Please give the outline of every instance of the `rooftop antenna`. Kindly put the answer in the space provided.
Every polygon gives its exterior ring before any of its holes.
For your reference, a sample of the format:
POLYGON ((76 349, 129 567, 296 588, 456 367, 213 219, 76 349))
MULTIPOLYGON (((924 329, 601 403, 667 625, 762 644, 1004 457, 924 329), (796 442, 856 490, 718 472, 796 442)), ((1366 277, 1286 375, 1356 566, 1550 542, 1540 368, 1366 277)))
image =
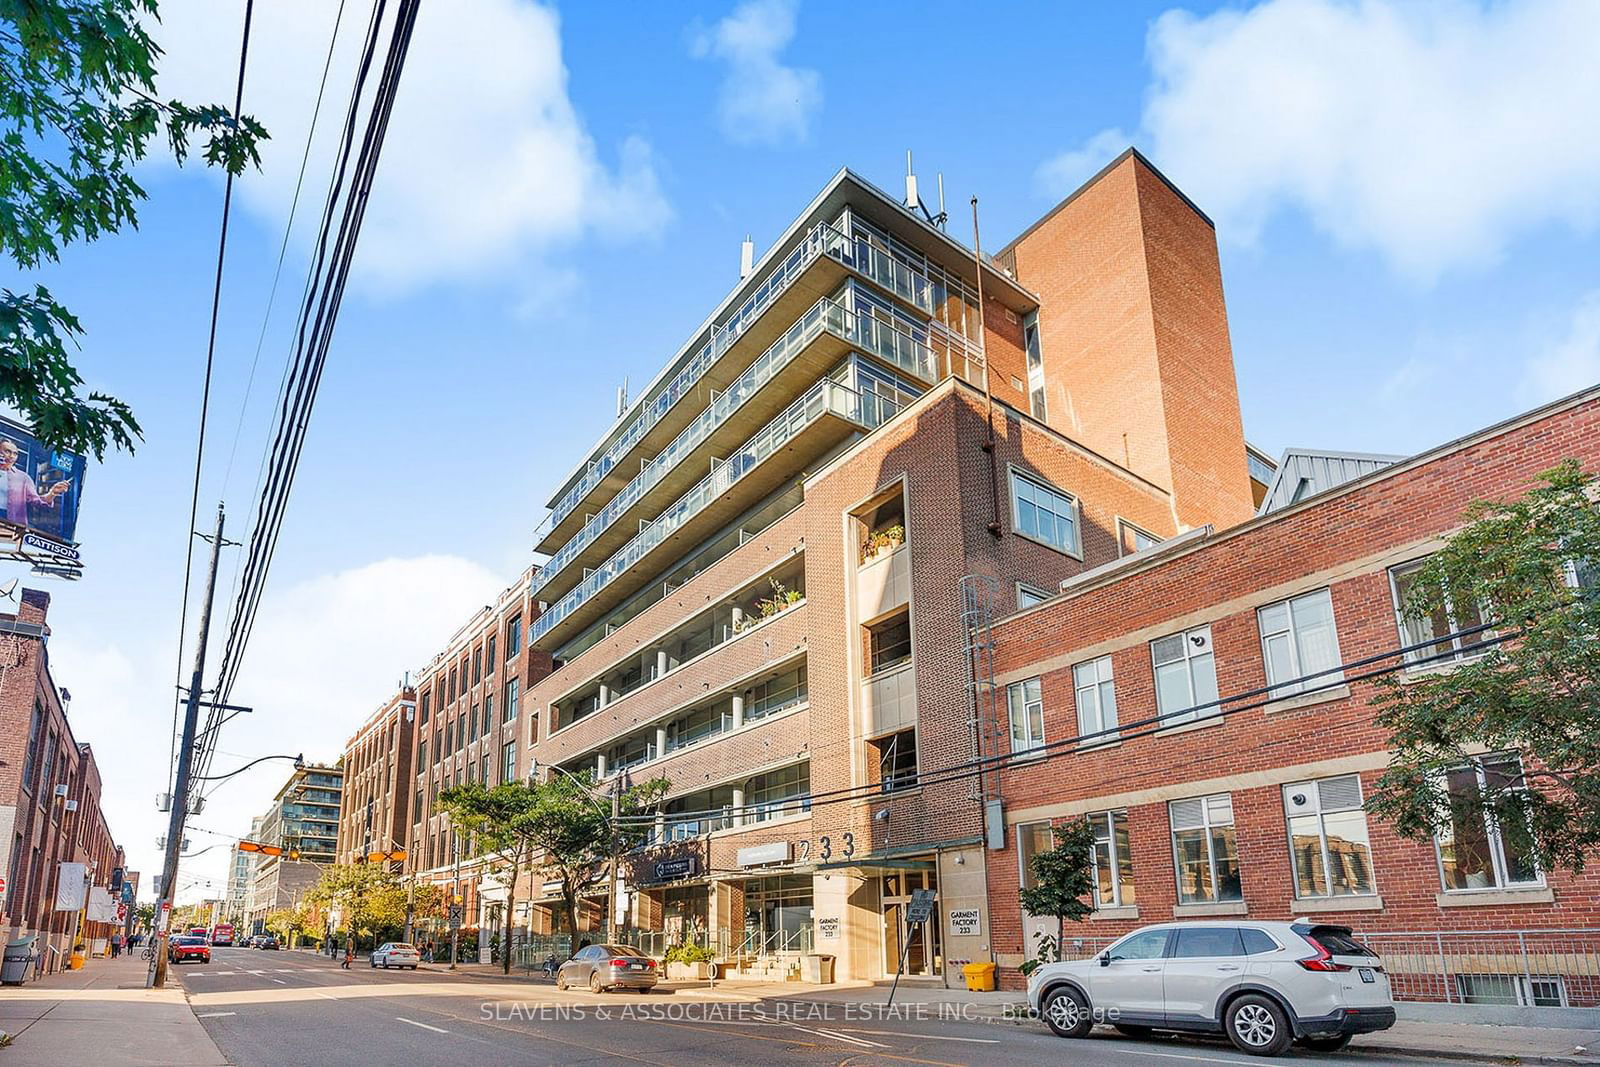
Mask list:
POLYGON ((625 375, 624 382, 617 388, 616 407, 616 417, 620 419, 626 412, 628 405, 628 379, 625 375))
POLYGON ((753 241, 748 232, 741 245, 740 271, 739 276, 741 281, 749 276, 753 271, 753 241))
POLYGON ((933 224, 943 231, 947 229, 948 214, 945 208, 943 177, 942 172, 938 172, 937 179, 939 212, 933 219, 933 224))
POLYGON ((913 169, 913 162, 912 151, 907 149, 907 171, 905 180, 906 196, 904 205, 914 212, 920 212, 928 222, 936 224, 934 217, 929 213, 919 194, 917 179, 913 169))

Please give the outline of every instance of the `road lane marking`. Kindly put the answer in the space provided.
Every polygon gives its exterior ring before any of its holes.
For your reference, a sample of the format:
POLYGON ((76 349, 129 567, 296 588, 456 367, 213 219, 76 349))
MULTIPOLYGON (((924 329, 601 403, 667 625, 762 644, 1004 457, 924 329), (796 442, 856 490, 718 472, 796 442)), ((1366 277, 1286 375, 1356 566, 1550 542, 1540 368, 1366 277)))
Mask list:
POLYGON ((197 1014, 197 1018, 204 1019, 231 1016, 237 1015, 237 1012, 227 1011, 225 1012, 217 1012, 201 1013, 197 1014))
POLYGON ((1139 1048, 1120 1048, 1108 1044, 1102 1047, 1109 1051, 1153 1057, 1192 1060, 1218 1063, 1247 1063, 1251 1061, 1240 1058, 1223 1058, 1214 1054, 1208 1055, 1200 1055, 1154 1052, 1139 1048))
POLYGON ((799 1026, 792 1027, 801 1032, 845 1042, 858 1047, 868 1047, 885 1048, 889 1046, 867 1040, 830 1032, 819 1029, 811 1029, 799 1026))
POLYGON ((273 978, 272 981, 278 984, 288 984, 285 980, 277 978, 273 978))
POLYGON ((986 1039, 928 1034, 920 1034, 852 1028, 839 1028, 842 1032, 856 1034, 872 1034, 882 1036, 896 1036, 924 1040, 934 1040, 990 1044, 999 1043, 999 1039, 986 1039))
POLYGON ((448 1034, 449 1031, 432 1025, 401 1017, 395 1017, 397 1021, 405 1023, 441 1034, 448 1034))

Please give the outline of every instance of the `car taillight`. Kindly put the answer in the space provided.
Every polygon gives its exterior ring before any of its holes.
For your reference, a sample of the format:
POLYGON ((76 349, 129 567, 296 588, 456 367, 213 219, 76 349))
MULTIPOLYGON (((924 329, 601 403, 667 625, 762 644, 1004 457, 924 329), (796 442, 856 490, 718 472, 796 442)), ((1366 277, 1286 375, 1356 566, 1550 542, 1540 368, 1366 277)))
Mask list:
POLYGON ((1302 933, 1301 938, 1316 950, 1317 955, 1311 958, 1297 960, 1300 966, 1308 971, 1325 972, 1346 972, 1352 969, 1349 965, 1342 964, 1335 962, 1327 948, 1310 935, 1302 933))
POLYGON ((646 967, 649 969, 654 969, 656 965, 655 961, 652 959, 647 959, 645 962, 646 967))
POLYGON ((630 961, 625 958, 614 958, 610 961, 612 967, 627 967, 630 961))

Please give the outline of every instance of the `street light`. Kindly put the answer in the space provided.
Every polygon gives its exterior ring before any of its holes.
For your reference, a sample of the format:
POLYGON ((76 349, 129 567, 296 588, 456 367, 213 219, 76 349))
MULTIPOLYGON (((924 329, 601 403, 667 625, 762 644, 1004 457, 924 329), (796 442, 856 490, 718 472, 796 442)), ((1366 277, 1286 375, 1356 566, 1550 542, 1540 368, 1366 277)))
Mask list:
POLYGON ((291 756, 287 755, 274 755, 264 756, 250 762, 233 771, 224 774, 212 776, 193 776, 194 781, 221 781, 237 775, 262 762, 273 760, 292 760, 296 770, 304 770, 305 764, 302 753, 291 756))

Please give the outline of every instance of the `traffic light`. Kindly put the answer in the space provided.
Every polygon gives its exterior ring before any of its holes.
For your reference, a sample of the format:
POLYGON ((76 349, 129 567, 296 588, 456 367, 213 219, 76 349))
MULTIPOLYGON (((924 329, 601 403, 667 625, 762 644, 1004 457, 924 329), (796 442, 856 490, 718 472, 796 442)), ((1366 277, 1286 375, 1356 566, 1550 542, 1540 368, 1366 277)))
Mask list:
POLYGON ((370 851, 366 856, 367 862, 400 862, 406 860, 407 854, 404 849, 386 851, 370 851))
POLYGON ((292 861, 297 861, 301 858, 301 854, 299 848, 291 848, 288 850, 287 857, 292 861))

